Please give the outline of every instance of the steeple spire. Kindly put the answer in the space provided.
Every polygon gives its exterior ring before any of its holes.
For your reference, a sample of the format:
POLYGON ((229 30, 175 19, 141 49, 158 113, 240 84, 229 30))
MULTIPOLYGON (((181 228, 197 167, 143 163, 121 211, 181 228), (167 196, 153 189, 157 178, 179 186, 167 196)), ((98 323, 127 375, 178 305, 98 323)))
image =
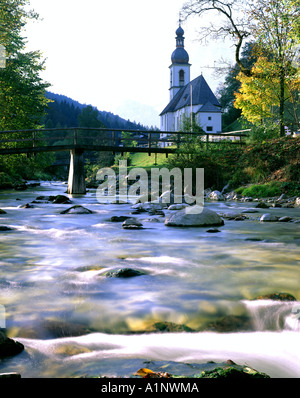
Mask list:
POLYGON ((181 17, 179 14, 179 26, 176 31, 176 48, 173 52, 171 58, 172 63, 170 67, 170 101, 178 91, 183 87, 190 82, 190 71, 189 56, 187 52, 184 47, 184 31, 181 25, 181 17))

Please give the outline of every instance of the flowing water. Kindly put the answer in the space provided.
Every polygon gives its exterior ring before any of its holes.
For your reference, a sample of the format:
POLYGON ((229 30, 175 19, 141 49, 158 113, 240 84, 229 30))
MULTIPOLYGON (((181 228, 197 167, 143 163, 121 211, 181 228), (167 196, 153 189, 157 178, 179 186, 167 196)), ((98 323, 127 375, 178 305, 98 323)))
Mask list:
MULTIPOLYGON (((0 215, 0 225, 10 226, 13 230, 0 232, 0 303, 5 312, 5 322, 8 335, 24 344, 25 349, 20 355, 0 361, 0 372, 18 371, 24 377, 67 377, 105 375, 110 376, 130 376, 148 361, 152 361, 146 367, 165 366, 171 373, 194 374, 200 365, 209 361, 222 362, 230 359, 242 365, 246 364, 273 377, 300 377, 300 317, 297 311, 300 306, 300 223, 260 223, 257 218, 266 210, 248 214, 250 219, 243 221, 226 221, 217 233, 207 233, 208 228, 186 228, 166 227, 163 222, 144 221, 151 218, 148 213, 138 214, 145 228, 141 230, 124 230, 121 222, 110 222, 111 216, 130 215, 131 204, 101 204, 97 202, 95 189, 85 195, 71 198, 73 204, 80 204, 92 210, 93 214, 60 214, 69 204, 35 203, 33 208, 20 208, 41 195, 64 194, 66 184, 45 182, 40 186, 24 191, 1 191, 0 206, 7 213, 0 215), (227 316, 251 319, 244 330, 208 331, 206 326, 227 316), (283 302, 264 300, 252 300, 258 296, 274 292, 287 292, 296 297, 299 302, 283 302), (106 272, 121 268, 132 268, 144 271, 145 275, 129 278, 108 278, 106 272), (194 331, 157 332, 152 325, 158 322, 167 322, 188 327, 194 331)), ((214 202, 205 205, 218 212, 240 212, 255 205, 252 203, 214 202)), ((267 211, 300 219, 299 209, 275 208, 267 211)))

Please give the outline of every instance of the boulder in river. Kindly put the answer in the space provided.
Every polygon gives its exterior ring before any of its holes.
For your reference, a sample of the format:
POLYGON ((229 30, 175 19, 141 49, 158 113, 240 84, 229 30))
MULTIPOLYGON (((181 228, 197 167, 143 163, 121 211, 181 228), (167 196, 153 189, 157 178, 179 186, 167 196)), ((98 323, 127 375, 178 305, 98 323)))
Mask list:
POLYGON ((141 229, 143 228, 143 224, 135 218, 129 218, 125 220, 122 225, 123 229, 141 229))
POLYGON ((92 211, 80 205, 76 205, 69 208, 59 213, 62 214, 89 214, 93 213, 92 211))
POLYGON ((262 215, 260 219, 261 222, 273 222, 278 221, 278 217, 269 213, 266 213, 262 215))
POLYGON ((5 333, 4 332, 0 330, 0 358, 3 358, 12 356, 16 355, 20 353, 24 350, 24 345, 19 342, 7 337, 5 333))
POLYGON ((224 198, 223 194, 219 191, 215 190, 216 191, 213 191, 208 195, 208 199, 220 201, 223 201, 224 199, 224 198))
POLYGON ((108 271, 105 275, 106 277, 125 278, 129 278, 139 276, 146 275, 146 273, 142 271, 130 268, 120 268, 122 269, 111 270, 113 271, 108 271))
POLYGON ((6 214, 6 212, 4 210, 0 209, 0 214, 6 214))
POLYGON ((182 203, 180 204, 174 204, 169 206, 168 209, 169 210, 181 210, 189 206, 188 204, 182 203))
POLYGON ((266 208, 268 208, 271 206, 269 205, 264 202, 260 202, 254 207, 259 208, 264 208, 262 209, 266 208))
POLYGON ((26 205, 20 205, 19 208, 34 208, 34 206, 28 203, 24 204, 26 205))
POLYGON ((223 219, 215 212, 209 209, 199 206, 195 205, 178 211, 167 216, 165 223, 166 226, 192 227, 220 226, 224 225, 223 219))
MULTIPOLYGON (((52 201, 53 204, 70 204, 72 203, 70 199, 67 197, 63 195, 58 195, 54 197, 52 201)), ((50 198, 52 198, 51 196, 50 198)))
POLYGON ((295 205, 296 207, 300 207, 300 197, 297 197, 295 200, 294 206, 295 205))
POLYGON ((127 220, 127 219, 131 217, 127 216, 112 216, 110 219, 111 222, 123 222, 127 220))
POLYGON ((14 229, 13 228, 1 225, 0 226, 0 232, 10 231, 14 229))

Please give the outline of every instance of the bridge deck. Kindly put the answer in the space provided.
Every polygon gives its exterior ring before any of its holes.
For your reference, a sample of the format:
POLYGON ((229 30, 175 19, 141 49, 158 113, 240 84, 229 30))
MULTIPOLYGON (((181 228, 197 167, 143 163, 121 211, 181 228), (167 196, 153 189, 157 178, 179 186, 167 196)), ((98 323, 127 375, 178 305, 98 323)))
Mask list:
MULTIPOLYGON (((154 131, 130 130, 126 130, 125 135, 123 130, 118 129, 88 128, 65 128, 63 129, 18 130, 8 131, 0 131, 0 155, 28 153, 70 151, 68 150, 80 149, 86 151, 98 151, 119 152, 123 153, 128 152, 134 153, 138 152, 149 153, 163 153, 167 155, 176 152, 182 144, 189 140, 196 133, 186 132, 178 132, 178 133, 154 131), (163 134, 164 138, 160 135, 163 134)), ((201 135, 201 139, 208 144, 217 142, 223 139, 230 139, 235 143, 243 143, 242 138, 246 136, 245 132, 249 130, 247 130, 230 133, 220 134, 205 133, 201 135)))

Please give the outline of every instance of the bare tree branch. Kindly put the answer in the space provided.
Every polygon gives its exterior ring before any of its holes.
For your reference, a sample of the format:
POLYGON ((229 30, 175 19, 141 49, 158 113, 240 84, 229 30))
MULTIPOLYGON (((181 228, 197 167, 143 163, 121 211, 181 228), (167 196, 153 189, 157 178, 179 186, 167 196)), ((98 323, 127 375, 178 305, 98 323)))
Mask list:
POLYGON ((224 17, 227 23, 220 26, 217 22, 212 22, 208 28, 206 27, 201 29, 202 39, 206 39, 209 37, 231 37, 236 41, 235 46, 235 59, 241 70, 246 76, 251 76, 251 70, 245 66, 241 60, 241 51, 244 41, 251 35, 249 27, 249 21, 244 14, 244 20, 234 16, 237 11, 243 14, 241 7, 246 5, 243 0, 236 1, 224 0, 190 0, 190 2, 184 4, 182 8, 182 15, 184 19, 186 19, 193 15, 202 16, 208 13, 214 13, 224 17), (239 3, 240 9, 236 8, 236 3, 239 3))

